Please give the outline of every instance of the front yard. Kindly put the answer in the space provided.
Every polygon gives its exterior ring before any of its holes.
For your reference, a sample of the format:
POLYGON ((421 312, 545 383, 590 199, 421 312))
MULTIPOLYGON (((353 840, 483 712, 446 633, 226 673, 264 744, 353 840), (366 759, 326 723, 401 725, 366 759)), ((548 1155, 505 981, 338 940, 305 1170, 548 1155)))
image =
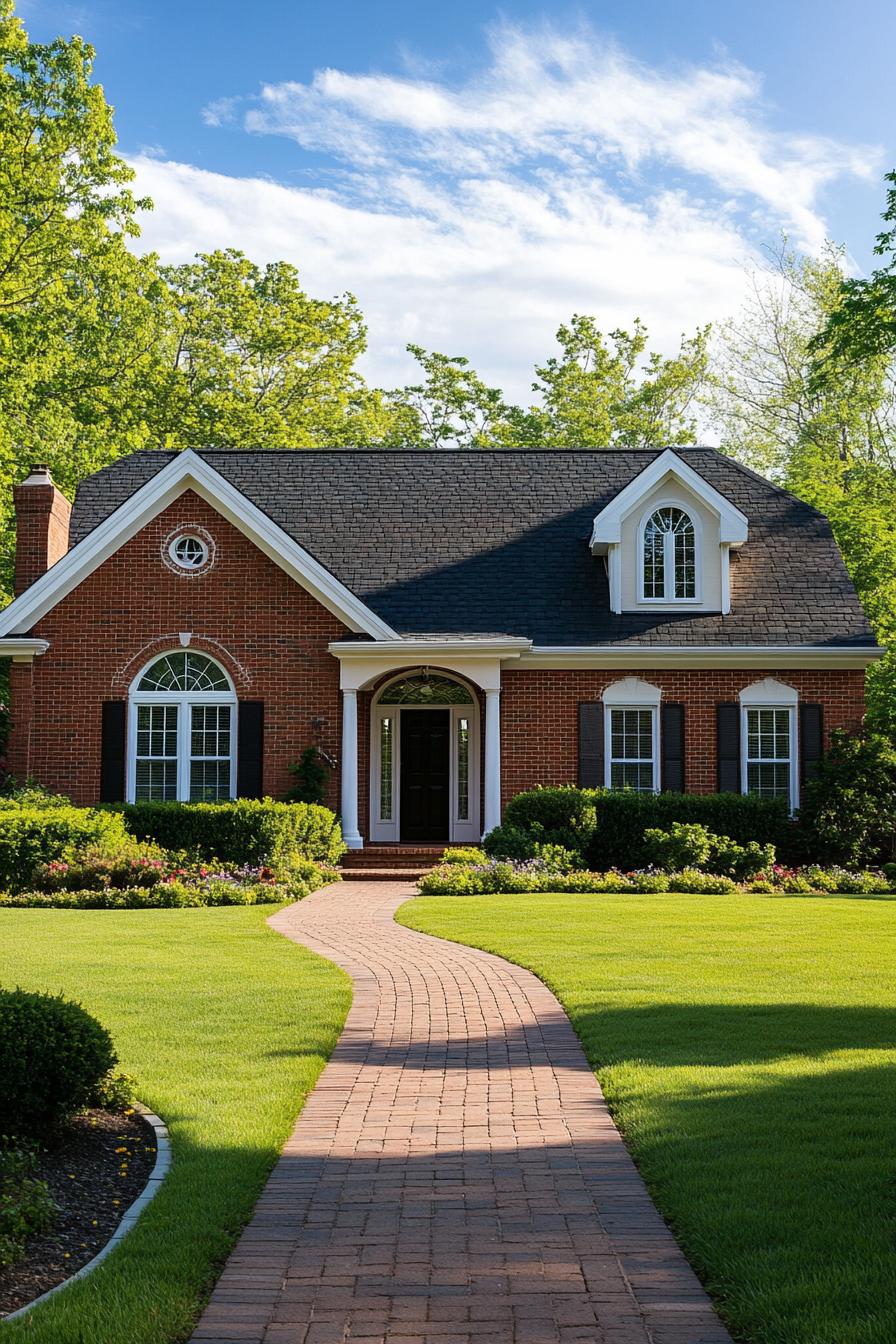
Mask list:
POLYGON ((783 896, 515 895, 421 898, 402 907, 398 920, 410 927, 483 948, 530 968, 552 988, 567 1010, 648 1185, 737 1339, 752 1344, 893 1344, 896 1327, 896 901, 885 899, 783 896))
POLYGON ((0 984, 62 993, 81 1002, 111 1030, 123 1069, 136 1077, 138 1097, 168 1122, 174 1163, 160 1193, 118 1251, 94 1273, 37 1311, 32 1320, 0 1327, 3 1339, 27 1339, 33 1344, 161 1344, 188 1338, 200 1305, 238 1231, 248 1215, 296 1115, 334 1045, 350 1003, 349 981, 336 967, 265 928, 270 907, 94 911, 0 910, 0 984))

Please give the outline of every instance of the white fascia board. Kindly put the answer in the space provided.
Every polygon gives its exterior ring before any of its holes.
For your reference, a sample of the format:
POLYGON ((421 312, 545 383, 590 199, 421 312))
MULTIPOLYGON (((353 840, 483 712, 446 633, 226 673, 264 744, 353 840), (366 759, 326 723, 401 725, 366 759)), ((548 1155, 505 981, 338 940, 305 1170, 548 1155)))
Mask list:
POLYGON ((504 639, 478 639, 437 640, 415 639, 374 642, 334 642, 328 646, 330 653, 340 661, 340 688, 344 691, 357 691, 369 687, 386 674, 427 664, 461 675, 485 691, 501 690, 501 668, 509 661, 515 661, 532 646, 528 639, 508 637, 504 639))
POLYGON ((720 521, 720 541, 723 545, 740 546, 748 539, 748 521, 745 515, 672 450, 668 449, 662 453, 625 487, 595 518, 590 545, 593 553, 604 554, 608 547, 621 541, 621 529, 623 520, 651 490, 670 474, 718 514, 720 521))
POLYGON ((687 649, 680 646, 535 646, 517 659, 516 666, 521 669, 563 670, 581 668, 600 670, 616 668, 650 669, 669 668, 699 670, 719 667, 758 668, 846 668, 863 669, 882 658, 887 650, 879 647, 746 645, 718 647, 696 646, 687 649))
POLYGON ((177 455, 0 614, 0 637, 29 629, 92 572, 184 492, 191 489, 247 537, 275 563, 353 631, 370 635, 374 640, 395 639, 397 634, 310 554, 191 449, 177 455))
POLYGON ((0 658, 10 658, 15 662, 31 662, 34 657, 43 655, 49 649, 49 640, 34 638, 0 638, 0 658))
POLYGON ((520 637, 509 637, 502 639, 488 639, 428 640, 396 638, 378 641, 375 645, 368 641, 345 641, 333 642, 328 645, 328 651, 340 660, 378 657, 392 652, 413 657, 419 654, 435 655, 440 653, 454 656, 467 654, 473 657, 493 656, 516 657, 532 648, 532 640, 520 637))

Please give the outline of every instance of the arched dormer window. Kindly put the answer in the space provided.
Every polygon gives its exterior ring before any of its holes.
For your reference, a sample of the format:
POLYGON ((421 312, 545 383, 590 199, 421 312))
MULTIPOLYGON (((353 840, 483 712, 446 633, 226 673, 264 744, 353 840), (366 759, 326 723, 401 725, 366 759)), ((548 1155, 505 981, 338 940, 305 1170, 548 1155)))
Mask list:
POLYGON ((221 801, 235 796, 236 695, 230 677, 218 663, 204 654, 189 650, 181 650, 158 657, 137 678, 131 688, 129 713, 128 796, 135 801, 221 801))
POLYGON ((698 597, 697 542, 695 527, 690 515, 677 506, 670 505, 656 509, 644 524, 641 549, 642 571, 641 597, 645 601, 666 602, 694 600, 698 597))

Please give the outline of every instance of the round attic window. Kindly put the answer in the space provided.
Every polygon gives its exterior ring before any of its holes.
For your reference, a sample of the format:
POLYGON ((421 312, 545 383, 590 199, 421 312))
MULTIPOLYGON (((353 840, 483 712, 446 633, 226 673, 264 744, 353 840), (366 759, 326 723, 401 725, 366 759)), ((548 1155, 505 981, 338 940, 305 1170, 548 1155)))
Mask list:
POLYGON ((193 533, 185 533, 175 538, 170 544, 168 550, 169 555, 176 565, 183 570, 192 571, 198 570, 207 563, 209 556, 209 549, 207 543, 199 536, 193 533))

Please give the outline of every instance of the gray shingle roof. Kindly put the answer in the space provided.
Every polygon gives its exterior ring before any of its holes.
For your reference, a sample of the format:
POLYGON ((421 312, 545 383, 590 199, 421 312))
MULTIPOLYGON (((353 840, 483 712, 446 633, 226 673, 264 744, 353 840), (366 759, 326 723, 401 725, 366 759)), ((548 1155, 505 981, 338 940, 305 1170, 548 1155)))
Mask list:
MULTIPOLYGON (((749 540, 731 561, 732 607, 731 614, 610 613, 604 560, 591 556, 588 543, 594 516, 657 455, 657 451, 209 451, 200 455, 399 633, 518 634, 542 645, 615 644, 709 646, 769 644, 874 646, 875 641, 824 516, 711 448, 675 450, 749 518, 749 540)), ((72 543, 79 541, 173 457, 167 452, 141 452, 119 461, 80 484, 72 517, 72 543)))

